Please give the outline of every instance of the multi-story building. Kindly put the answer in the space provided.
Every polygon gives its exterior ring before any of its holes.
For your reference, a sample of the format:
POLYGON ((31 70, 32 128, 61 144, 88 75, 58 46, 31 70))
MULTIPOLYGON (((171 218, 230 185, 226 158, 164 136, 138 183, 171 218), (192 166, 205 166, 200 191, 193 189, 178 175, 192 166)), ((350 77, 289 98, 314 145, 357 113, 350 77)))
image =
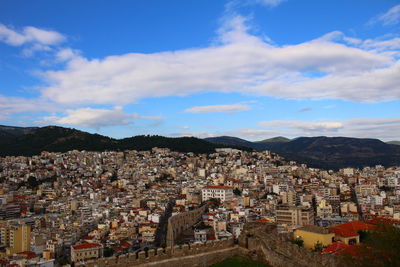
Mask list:
POLYGON ((328 204, 324 199, 317 207, 317 216, 320 218, 327 218, 332 217, 333 211, 332 206, 328 204))
POLYGON ((286 206, 281 206, 277 207, 276 212, 276 221, 278 224, 290 226, 298 226, 313 225, 314 223, 314 213, 312 209, 304 207, 286 206))
POLYGON ((282 203, 291 206, 295 206, 297 203, 297 195, 295 191, 294 190, 290 190, 287 192, 283 192, 282 195, 282 203))
POLYGON ((30 244, 31 226, 23 224, 13 224, 9 225, 6 225, 1 228, 1 242, 6 248, 6 254, 10 255, 21 252, 30 250, 30 244))
POLYGON ((207 186, 203 188, 202 189, 202 201, 206 201, 212 198, 220 199, 223 203, 223 201, 228 201, 233 199, 233 188, 229 186, 207 186))
POLYGON ((76 262, 83 261, 91 259, 96 259, 102 257, 103 257, 103 245, 96 243, 84 243, 86 244, 82 244, 71 246, 71 260, 72 262, 76 262))

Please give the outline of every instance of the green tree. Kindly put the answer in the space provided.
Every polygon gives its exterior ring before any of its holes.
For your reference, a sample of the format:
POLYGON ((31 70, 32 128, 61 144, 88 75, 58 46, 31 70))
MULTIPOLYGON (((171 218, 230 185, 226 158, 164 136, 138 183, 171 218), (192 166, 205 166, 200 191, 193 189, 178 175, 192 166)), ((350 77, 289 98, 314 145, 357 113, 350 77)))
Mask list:
POLYGON ((291 241, 291 242, 301 247, 305 246, 304 245, 304 240, 297 238, 291 241))
POLYGON ((318 241, 317 241, 314 246, 314 247, 313 251, 318 252, 322 251, 324 247, 322 243, 318 241))
POLYGON ((114 250, 112 248, 106 247, 103 252, 103 256, 106 257, 110 257, 114 254, 114 250))
POLYGON ((369 231, 365 238, 364 243, 356 247, 355 253, 351 255, 347 254, 343 256, 346 261, 355 266, 376 267, 391 267, 400 266, 400 229, 394 226, 386 224, 382 224, 377 226, 375 230, 369 231))
POLYGON ((29 188, 36 188, 39 184, 39 183, 36 178, 37 177, 30 176, 27 181, 28 183, 29 188))
POLYGON ((241 190, 240 190, 237 188, 236 187, 233 191, 234 194, 238 196, 241 196, 241 192, 242 194, 241 190))

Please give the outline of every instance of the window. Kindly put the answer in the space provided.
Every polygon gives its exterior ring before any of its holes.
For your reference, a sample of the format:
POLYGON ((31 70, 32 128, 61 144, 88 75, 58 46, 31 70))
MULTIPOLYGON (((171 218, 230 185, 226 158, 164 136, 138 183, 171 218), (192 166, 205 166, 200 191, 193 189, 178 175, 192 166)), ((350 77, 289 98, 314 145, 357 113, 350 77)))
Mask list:
POLYGON ((357 242, 357 240, 355 239, 350 239, 348 243, 350 245, 356 244, 357 242))

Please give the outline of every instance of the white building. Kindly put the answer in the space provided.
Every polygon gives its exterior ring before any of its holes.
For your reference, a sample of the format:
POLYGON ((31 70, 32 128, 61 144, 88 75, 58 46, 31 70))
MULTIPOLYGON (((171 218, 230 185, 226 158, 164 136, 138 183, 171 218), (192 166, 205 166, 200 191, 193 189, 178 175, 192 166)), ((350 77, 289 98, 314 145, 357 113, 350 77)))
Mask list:
POLYGON ((222 202, 224 201, 228 201, 233 199, 233 188, 229 186, 207 186, 203 188, 202 189, 202 201, 206 201, 212 198, 216 198, 221 200, 222 202))

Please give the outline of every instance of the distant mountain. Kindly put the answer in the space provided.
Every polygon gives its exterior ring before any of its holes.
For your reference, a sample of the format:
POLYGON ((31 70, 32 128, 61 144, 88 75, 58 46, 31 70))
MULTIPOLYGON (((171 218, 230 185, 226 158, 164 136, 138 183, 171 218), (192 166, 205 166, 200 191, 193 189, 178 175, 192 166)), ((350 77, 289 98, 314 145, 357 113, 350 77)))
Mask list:
POLYGON ((204 140, 192 137, 170 138, 159 136, 138 136, 121 139, 115 139, 97 134, 93 134, 73 129, 54 126, 50 126, 39 128, 33 128, 19 129, 20 127, 9 127, 3 126, 5 130, 0 130, 0 141, 1 147, 0 152, 0 156, 15 155, 22 155, 29 156, 38 154, 43 151, 56 152, 64 152, 75 149, 80 150, 96 151, 115 150, 149 150, 154 147, 165 148, 169 148, 172 150, 181 152, 210 153, 215 151, 215 148, 227 146, 215 145, 204 140), (15 128, 15 131, 11 129, 15 128))
POLYGON ((330 169, 335 169, 347 167, 357 167, 372 166, 380 164, 387 167, 396 165, 400 167, 400 145, 388 144, 376 139, 364 139, 341 137, 301 137, 288 141, 281 137, 264 140, 260 142, 251 142, 240 138, 225 136, 202 139, 191 137, 171 138, 159 136, 137 136, 121 139, 115 139, 97 134, 92 134, 74 129, 52 126, 38 128, 32 127, 27 128, 19 127, 0 126, 0 156, 15 155, 22 155, 29 156, 38 154, 43 151, 56 152, 64 152, 75 149, 79 150, 98 151, 113 150, 117 151, 126 150, 148 150, 154 147, 167 148, 180 152, 211 153, 218 147, 229 147, 247 150, 270 150, 283 156, 287 159, 307 164, 311 167, 330 169))
POLYGON ((290 141, 290 139, 281 136, 254 142, 249 141, 235 137, 225 136, 221 136, 219 137, 215 137, 205 138, 206 141, 216 144, 231 145, 245 147, 256 150, 257 151, 271 150, 277 146, 279 146, 279 145, 290 141))
POLYGON ((256 150, 260 151, 263 150, 264 145, 242 139, 235 137, 225 136, 222 136, 218 137, 213 137, 205 138, 203 139, 211 143, 216 144, 230 146, 234 146, 245 147, 256 150))
POLYGON ((291 139, 285 137, 280 136, 272 138, 271 138, 255 142, 258 143, 285 143, 291 141, 291 139))
POLYGON ((0 134, 5 133, 15 136, 20 136, 25 134, 33 130, 38 129, 38 127, 24 127, 10 126, 0 125, 0 134))
POLYGON ((13 155, 33 155, 41 153, 42 151, 63 152, 76 149, 81 150, 93 150, 97 151, 111 149, 116 145, 116 141, 114 139, 96 134, 92 134, 74 129, 52 126, 46 126, 48 127, 37 128, 29 131, 25 134, 18 136, 11 141, 3 145, 0 151, 0 156, 13 155))
POLYGON ((400 145, 400 141, 390 141, 385 143, 395 145, 400 145))
POLYGON ((271 150, 283 156, 287 159, 305 163, 313 167, 329 169, 337 169, 347 167, 361 167, 368 166, 383 165, 387 167, 396 165, 400 166, 400 147, 395 145, 387 144, 377 139, 364 139, 341 137, 301 137, 286 143, 271 148, 271 150))
POLYGON ((215 143, 238 145, 245 146, 259 151, 266 150, 270 150, 283 156, 287 159, 307 164, 312 167, 327 169, 337 169, 347 167, 359 167, 380 165, 389 166, 400 165, 400 147, 392 144, 388 144, 376 139, 364 139, 341 137, 301 137, 289 141, 282 139, 285 142, 268 142, 264 140, 260 142, 252 142, 237 138, 224 136, 222 137, 206 138, 205 140, 215 143))

